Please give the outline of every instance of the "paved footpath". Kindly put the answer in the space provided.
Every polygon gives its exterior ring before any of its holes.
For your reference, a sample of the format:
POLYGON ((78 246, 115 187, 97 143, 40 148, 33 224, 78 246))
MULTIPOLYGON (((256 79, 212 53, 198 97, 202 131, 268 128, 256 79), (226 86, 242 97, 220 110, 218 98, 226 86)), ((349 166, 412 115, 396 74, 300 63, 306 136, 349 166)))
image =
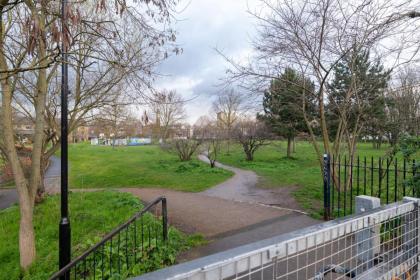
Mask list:
MULTIPOLYGON (((255 203, 279 207, 282 208, 292 210, 303 213, 303 212, 291 193, 297 188, 293 186, 291 186, 276 188, 264 188, 258 187, 258 182, 259 178, 257 174, 250 170, 246 170, 226 165, 216 162, 217 167, 228 170, 234 173, 234 176, 227 180, 213 187, 201 192, 206 195, 226 199, 243 202, 255 203)), ((198 158, 202 161, 209 162, 208 158, 201 154, 198 158)))
MULTIPOLYGON (((168 212, 170 224, 188 233, 202 233, 210 242, 206 245, 197 247, 184 253, 177 259, 181 262, 201 257, 246 244, 268 238, 319 223, 321 221, 315 220, 304 214, 290 193, 294 188, 263 189, 258 187, 258 177, 253 171, 245 170, 217 163, 218 167, 229 170, 235 173, 233 177, 220 184, 199 193, 189 193, 157 188, 132 188, 122 189, 122 191, 129 192, 137 196, 143 201, 148 202, 161 195, 166 196, 168 200, 168 212)), ((200 160, 207 162, 205 156, 199 156, 200 160)))
POLYGON ((169 223, 179 228, 188 233, 201 233, 210 239, 219 235, 253 225, 268 220, 289 214, 291 211, 282 210, 260 205, 233 201, 209 196, 199 193, 190 193, 175 191, 164 189, 153 189, 147 188, 143 189, 137 188, 128 188, 121 191, 129 192, 137 196, 143 201, 148 202, 163 194, 167 199, 168 207, 169 223))
POLYGON ((7 208, 13 205, 18 202, 18 197, 17 193, 15 189, 0 189, 0 210, 7 208))
MULTIPOLYGON (((61 168, 60 159, 57 157, 53 156, 50 158, 50 162, 45 174, 44 179, 44 185, 47 193, 59 193, 61 168)), ((0 189, 0 210, 7 208, 17 203, 18 203, 18 197, 16 189, 0 189)))

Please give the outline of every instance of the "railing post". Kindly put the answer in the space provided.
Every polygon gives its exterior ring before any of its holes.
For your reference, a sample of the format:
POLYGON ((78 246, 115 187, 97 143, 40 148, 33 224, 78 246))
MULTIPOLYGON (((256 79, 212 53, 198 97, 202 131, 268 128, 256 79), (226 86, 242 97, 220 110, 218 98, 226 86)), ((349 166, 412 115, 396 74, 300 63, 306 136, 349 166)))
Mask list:
MULTIPOLYGON (((373 267, 375 258, 380 252, 380 224, 372 227, 361 231, 356 233, 357 253, 357 259, 359 263, 364 265, 358 265, 358 272, 364 271, 373 267)), ((362 195, 360 196, 356 196, 355 201, 356 207, 355 211, 357 215, 358 214, 380 207, 380 198, 362 195)))
POLYGON ((324 220, 330 220, 331 216, 330 205, 330 180, 331 176, 330 171, 330 157, 328 154, 324 154, 323 161, 323 172, 324 192, 324 220))
POLYGON ((167 208, 167 201, 165 197, 163 197, 162 200, 162 217, 163 235, 163 240, 166 242, 168 239, 168 225, 167 208))
MULTIPOLYGON (((407 258, 417 255, 419 251, 420 241, 420 214, 419 216, 420 199, 409 197, 404 197, 402 202, 414 202, 416 208, 413 212, 413 214, 405 218, 404 222, 404 226, 402 227, 403 245, 404 250, 407 258)), ((419 259, 417 259, 417 265, 419 270, 419 259)))

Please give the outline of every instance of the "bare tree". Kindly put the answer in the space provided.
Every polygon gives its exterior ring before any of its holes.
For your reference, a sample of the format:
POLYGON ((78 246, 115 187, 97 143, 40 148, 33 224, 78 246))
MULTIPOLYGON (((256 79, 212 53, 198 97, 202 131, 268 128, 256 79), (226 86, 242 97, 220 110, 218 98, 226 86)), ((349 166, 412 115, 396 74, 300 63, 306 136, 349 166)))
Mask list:
POLYGON ((158 129, 159 133, 159 139, 163 139, 161 140, 164 141, 168 138, 168 133, 171 127, 185 119, 186 115, 184 106, 185 102, 180 95, 179 96, 175 90, 166 91, 168 90, 164 90, 157 92, 152 96, 149 104, 152 111, 154 115, 155 120, 155 124, 158 129))
MULTIPOLYGON (((143 23, 137 7, 128 5, 124 17, 113 14, 96 13, 97 7, 88 2, 81 2, 78 6, 81 20, 89 17, 89 21, 83 20, 78 24, 71 26, 71 43, 69 50, 70 63, 69 68, 70 89, 69 100, 69 129, 70 133, 81 124, 88 122, 105 107, 125 105, 129 99, 131 104, 143 102, 148 97, 146 93, 150 89, 153 76, 153 68, 167 55, 161 41, 171 40, 173 32, 160 31, 143 23), (138 25, 144 26, 144 29, 138 30, 138 25), (119 102, 125 100, 123 104, 119 102)), ((44 116, 46 124, 41 162, 41 175, 37 195, 41 197, 44 191, 43 180, 44 170, 50 158, 60 147, 60 128, 59 124, 60 108, 60 73, 58 69, 58 63, 53 63, 47 70, 47 75, 43 76, 48 85, 47 109, 44 116)), ((17 109, 29 117, 33 118, 34 95, 37 91, 38 83, 33 72, 27 71, 20 74, 17 85, 17 91, 14 95, 14 102, 17 109)))
POLYGON ((204 150, 203 152, 209 161, 211 168, 214 168, 218 157, 219 156, 224 138, 224 133, 223 129, 219 127, 215 121, 211 122, 206 118, 202 118, 200 122, 200 127, 197 123, 195 126, 196 134, 197 136, 204 141, 204 150))
POLYGON ((207 115, 202 115, 204 116, 200 116, 194 124, 193 127, 193 137, 202 139, 206 139, 210 137, 210 136, 208 133, 212 132, 208 129, 207 130, 208 127, 213 125, 214 124, 214 120, 207 115))
POLYGON ((227 153, 230 154, 230 143, 232 136, 232 130, 234 125, 237 121, 240 116, 241 107, 243 104, 243 100, 241 95, 233 89, 227 89, 218 94, 217 99, 213 103, 213 110, 217 115, 217 123, 220 128, 224 130, 226 135, 227 141, 227 153))
MULTIPOLYGON (((370 49, 372 58, 379 57, 389 62, 394 68, 413 59, 418 54, 420 37, 416 30, 419 24, 418 13, 414 12, 417 7, 410 1, 396 2, 391 0, 357 1, 331 0, 301 1, 283 0, 279 1, 261 0, 262 7, 261 12, 251 12, 259 20, 258 33, 255 43, 256 54, 247 65, 236 63, 232 58, 224 57, 233 65, 228 78, 229 82, 240 82, 243 87, 255 92, 262 92, 270 80, 277 78, 284 68, 291 66, 299 71, 301 75, 311 78, 316 84, 315 98, 318 111, 315 121, 319 124, 322 142, 321 146, 311 125, 314 120, 306 112, 308 96, 302 95, 302 110, 321 169, 322 168, 322 153, 338 154, 345 141, 348 152, 353 157, 359 133, 364 126, 362 114, 357 117, 356 126, 350 127, 347 121, 350 106, 363 106, 363 100, 358 97, 361 91, 356 79, 352 81, 344 99, 345 106, 339 107, 339 127, 331 145, 325 107, 329 99, 328 83, 335 66, 346 57, 352 57, 364 49, 370 49), (355 99, 357 103, 351 104, 355 99)), ((310 92, 303 86, 304 92, 310 92)), ((350 68, 355 63, 350 62, 350 68)))
POLYGON ((114 147, 115 143, 115 139, 119 137, 124 136, 122 132, 123 124, 128 115, 126 106, 115 103, 105 107, 101 109, 99 114, 97 114, 96 119, 102 123, 104 129, 108 130, 109 135, 112 139, 112 146, 114 147))
POLYGON ((239 121, 235 126, 233 133, 237 141, 241 144, 246 157, 246 161, 253 161, 254 157, 254 153, 261 147, 270 143, 268 141, 271 135, 269 134, 268 130, 262 122, 248 119, 239 121))
POLYGON ((398 74, 397 79, 394 86, 389 88, 386 96, 388 105, 387 107, 387 111, 386 134, 391 144, 395 145, 403 134, 415 136, 420 134, 420 78, 418 70, 414 68, 406 68, 398 74))
POLYGON ((161 146, 165 149, 176 154, 177 154, 178 157, 180 161, 190 161, 195 153, 202 143, 202 139, 174 139, 169 143, 165 143, 161 146))
MULTIPOLYGON (((63 23, 63 33, 58 26, 59 2, 50 0, 41 2, 29 0, 21 1, 1 0, 0 5, 1 22, 0 27, 0 68, 2 141, 1 145, 12 168, 19 199, 20 215, 19 238, 20 264, 23 269, 27 269, 36 258, 35 235, 33 225, 33 212, 35 201, 42 178, 44 158, 48 152, 54 153, 60 136, 53 122, 57 121, 58 106, 49 111, 51 103, 46 103, 52 87, 55 96, 54 104, 58 104, 59 87, 52 86, 55 77, 59 76, 57 63, 59 52, 58 43, 62 43, 65 50, 69 52, 73 60, 69 63, 74 67, 75 87, 72 91, 75 95, 73 111, 70 117, 70 131, 79 125, 77 119, 87 113, 79 105, 89 103, 91 95, 78 98, 77 83, 87 83, 86 88, 93 88, 98 95, 107 96, 109 86, 96 86, 103 84, 97 80, 93 81, 84 74, 89 73, 98 77, 113 77, 117 83, 122 79, 114 76, 118 71, 124 70, 133 65, 120 65, 118 61, 128 61, 135 63, 142 61, 149 63, 148 57, 168 57, 162 45, 175 40, 175 34, 168 28, 171 10, 174 4, 173 0, 160 0, 144 5, 144 1, 128 4, 124 1, 116 1, 111 5, 106 1, 79 1, 71 4, 65 9, 68 22, 63 23), (32 118, 35 126, 31 156, 30 177, 26 176, 15 145, 13 123, 13 109, 18 109, 32 118), (95 53, 88 52, 90 43, 95 48, 96 38, 101 38, 103 49, 95 53), (113 62, 112 72, 107 73, 103 66, 104 62, 113 62), (114 59, 103 59, 102 53, 112 55, 114 59), (142 46, 143 53, 137 52, 134 46, 142 46), (80 80, 82 71, 85 78, 80 80), (85 43, 80 44, 79 38, 85 43)), ((150 68, 144 67, 144 72, 133 70, 129 82, 139 84, 148 84, 145 73, 151 74, 152 63, 150 68)), ((143 87, 137 87, 142 92, 143 87)))

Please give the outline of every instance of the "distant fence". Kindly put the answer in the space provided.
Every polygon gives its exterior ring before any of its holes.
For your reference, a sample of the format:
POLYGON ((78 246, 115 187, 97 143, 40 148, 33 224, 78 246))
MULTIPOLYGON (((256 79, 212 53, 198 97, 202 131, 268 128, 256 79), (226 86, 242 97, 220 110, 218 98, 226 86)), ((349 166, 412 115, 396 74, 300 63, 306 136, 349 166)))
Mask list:
POLYGON ((316 280, 331 279, 350 279, 371 280, 375 279, 404 280, 418 279, 419 226, 419 207, 418 200, 407 198, 402 202, 380 207, 376 198, 364 197, 358 197, 358 207, 360 214, 327 222, 296 231, 246 245, 137 277, 136 280, 223 280, 293 280, 312 279, 316 280))
POLYGON ((146 258, 150 256, 146 253, 161 246, 166 246, 168 236, 167 205, 165 197, 159 197, 149 204, 123 224, 105 236, 102 240, 80 256, 75 259, 51 277, 50 280, 107 279, 124 279, 124 276, 130 268, 142 262, 146 258), (146 213, 159 204, 161 203, 162 224, 147 222, 146 213))
POLYGON ((400 200, 405 196, 419 197, 419 187, 413 179, 419 175, 419 161, 413 160, 409 161, 405 159, 390 158, 358 157, 350 159, 345 156, 330 157, 324 154, 324 219, 327 220, 337 217, 341 217, 353 213, 354 207, 354 197, 360 195, 367 195, 380 198, 382 202, 386 204, 400 200))
POLYGON ((116 146, 136 146, 149 145, 152 143, 152 139, 150 138, 128 137, 126 138, 92 138, 90 141, 92 146, 93 145, 116 146))

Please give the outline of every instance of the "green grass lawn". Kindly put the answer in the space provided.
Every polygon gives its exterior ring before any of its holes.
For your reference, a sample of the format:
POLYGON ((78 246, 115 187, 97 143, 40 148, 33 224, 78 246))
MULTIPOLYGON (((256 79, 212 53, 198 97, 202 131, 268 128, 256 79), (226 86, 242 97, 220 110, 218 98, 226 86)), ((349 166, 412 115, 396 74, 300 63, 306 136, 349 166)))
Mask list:
MULTIPOLYGON (((287 143, 278 141, 272 143, 257 150, 254 161, 250 162, 246 161, 241 146, 237 145, 232 146, 230 156, 223 152, 218 161, 238 167, 252 170, 262 177, 260 183, 262 187, 279 187, 298 186, 299 188, 293 193, 301 206, 308 211, 315 217, 321 218, 323 198, 322 179, 319 164, 313 146, 308 142, 297 142, 296 147, 296 152, 293 159, 288 159, 285 157, 286 153, 287 143)), ((386 154, 388 148, 385 144, 382 149, 378 150, 372 148, 372 144, 368 143, 362 143, 358 145, 358 155, 377 158, 386 154)))
MULTIPOLYGON (((58 196, 51 196, 35 207, 34 223, 36 234, 37 260, 27 273, 22 273, 19 268, 18 231, 19 211, 17 205, 1 211, 0 212, 0 279, 4 280, 25 279, 47 279, 53 273, 58 270, 58 226, 60 209, 58 196)), ((120 224, 124 222, 132 215, 142 207, 138 199, 131 194, 112 191, 101 191, 103 192, 70 193, 70 211, 72 230, 72 257, 76 257, 96 243, 107 233, 120 224)), ((134 271, 139 274, 146 271, 158 268, 168 263, 166 261, 170 254, 176 255, 179 251, 186 249, 197 241, 197 237, 188 237, 171 227, 169 232, 170 238, 169 253, 164 255, 149 255, 134 271), (159 258, 166 258, 165 262, 159 258)), ((158 221, 149 214, 145 224, 158 221)))
POLYGON ((232 176, 232 173, 218 168, 210 168, 209 165, 202 162, 195 158, 188 162, 180 162, 176 155, 163 151, 157 146, 112 147, 106 146, 92 146, 88 144, 74 144, 69 146, 70 176, 70 186, 74 188, 108 188, 131 187, 158 187, 184 191, 197 192, 204 190, 225 180, 232 176))

